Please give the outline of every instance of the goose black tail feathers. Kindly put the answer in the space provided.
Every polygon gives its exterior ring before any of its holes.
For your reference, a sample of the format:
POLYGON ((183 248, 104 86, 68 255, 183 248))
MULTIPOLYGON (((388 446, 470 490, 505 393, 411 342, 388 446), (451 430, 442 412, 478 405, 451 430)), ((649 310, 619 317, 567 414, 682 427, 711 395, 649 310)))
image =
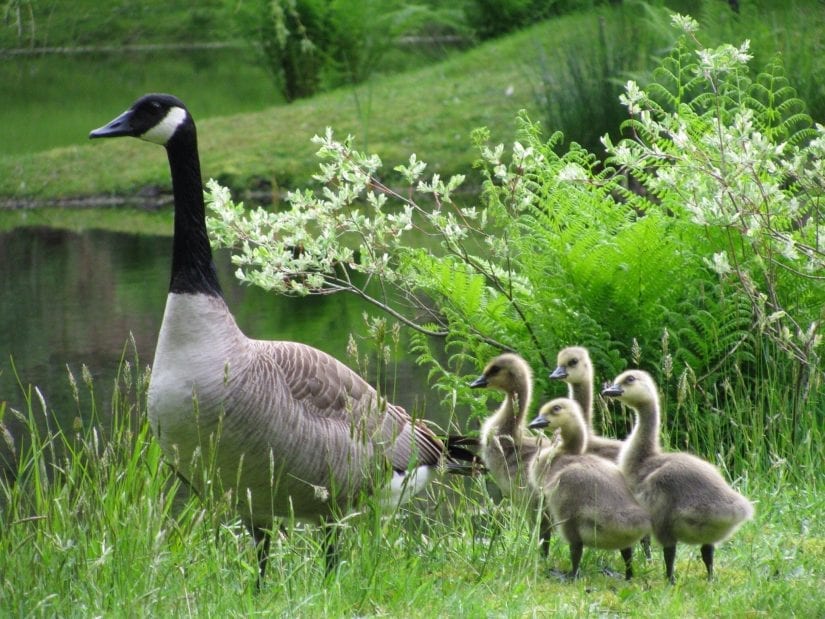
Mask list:
POLYGON ((480 439, 477 437, 462 435, 451 435, 442 439, 447 457, 446 469, 448 473, 471 476, 476 475, 480 475, 486 473, 486 468, 483 464, 477 452, 480 447, 480 439))

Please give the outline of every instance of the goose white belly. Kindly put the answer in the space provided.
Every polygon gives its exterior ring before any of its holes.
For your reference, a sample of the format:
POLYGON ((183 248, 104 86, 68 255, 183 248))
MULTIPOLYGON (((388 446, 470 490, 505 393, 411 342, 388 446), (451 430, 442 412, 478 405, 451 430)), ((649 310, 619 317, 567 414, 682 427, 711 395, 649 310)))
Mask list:
MULTIPOLYGON (((335 437, 303 427, 312 421, 302 415, 286 388, 273 383, 263 390, 259 381, 279 375, 260 348, 265 343, 247 339, 239 329, 222 299, 208 295, 169 293, 157 346, 148 395, 149 421, 165 456, 184 477, 198 488, 204 471, 192 469, 193 455, 198 448, 218 473, 225 491, 231 488, 254 520, 268 524, 273 516, 293 516, 300 520, 312 520, 332 509, 331 503, 346 503, 369 485, 384 458, 376 454, 368 437, 353 441, 352 429, 335 437), (210 445, 217 445, 217 451, 208 455, 204 452, 210 445), (331 478, 332 471, 341 469, 340 479, 331 478)), ((382 504, 389 509, 419 493, 433 477, 430 466, 412 469, 412 476, 395 473, 386 488, 379 489, 382 504)))
POLYGON ((174 464, 185 478, 190 479, 190 465, 194 450, 213 433, 217 431, 220 422, 226 390, 226 377, 231 370, 236 348, 244 339, 222 299, 204 294, 187 294, 169 293, 156 349, 148 393, 148 411, 149 421, 167 459, 174 464))

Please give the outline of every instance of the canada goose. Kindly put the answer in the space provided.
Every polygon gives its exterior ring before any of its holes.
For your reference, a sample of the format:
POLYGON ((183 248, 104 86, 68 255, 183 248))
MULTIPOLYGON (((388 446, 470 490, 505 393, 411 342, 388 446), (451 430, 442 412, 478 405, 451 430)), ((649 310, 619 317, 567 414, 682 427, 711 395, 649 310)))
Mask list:
MULTIPOLYGON (((469 385, 473 388, 489 387, 505 393, 505 399, 495 413, 487 418, 481 427, 479 456, 503 494, 518 502, 526 500, 528 505, 538 507, 537 498, 527 483, 527 467, 541 447, 551 444, 545 437, 534 435, 527 430, 525 417, 532 398, 532 371, 527 362, 520 356, 512 353, 504 353, 491 360, 486 366, 482 374, 469 385)), ((543 523, 540 534, 542 551, 548 552, 551 529, 549 521, 543 523)))
POLYGON ((587 451, 588 432, 579 404, 571 398, 557 398, 542 406, 537 417, 527 426, 532 429, 548 427, 561 433, 561 445, 543 449, 534 459, 528 471, 530 484, 538 491, 544 494, 545 506, 551 519, 570 548, 571 566, 570 578, 578 575, 583 546, 607 549, 620 550, 625 563, 625 579, 632 579, 632 545, 650 532, 651 524, 649 516, 632 495, 620 470, 614 463, 587 451))
POLYGON ((554 380, 562 380, 568 384, 568 396, 580 405, 587 433, 587 452, 608 459, 616 463, 623 441, 602 437, 595 434, 592 425, 593 395, 593 369, 588 350, 582 347, 568 347, 561 350, 557 356, 557 367, 548 377, 554 380))
POLYGON ((731 488, 713 465, 695 456, 682 452, 662 453, 659 440, 660 420, 659 401, 656 384, 648 373, 638 370, 629 370, 617 377, 612 385, 601 391, 603 395, 616 398, 636 411, 635 426, 620 455, 619 465, 637 499, 650 512, 654 537, 663 545, 667 580, 674 583, 674 565, 677 542, 701 545, 701 555, 707 569, 708 580, 713 579, 713 564, 714 546, 730 537, 742 523, 753 516, 753 506, 749 501, 731 488))
POLYGON ((385 402, 358 374, 326 353, 296 342, 251 340, 241 332, 222 297, 205 224, 205 211, 195 124, 184 103, 166 93, 143 96, 116 119, 90 133, 90 138, 137 137, 166 147, 172 180, 175 212, 170 287, 156 349, 148 395, 148 417, 164 455, 184 478, 198 490, 202 476, 194 471, 193 459, 212 463, 224 489, 233 491, 240 511, 257 542, 261 579, 264 575, 273 518, 294 518, 299 521, 325 523, 348 509, 362 493, 379 495, 386 504, 394 505, 420 491, 430 481, 437 466, 449 460, 442 443, 427 426, 413 420, 401 407, 385 402))

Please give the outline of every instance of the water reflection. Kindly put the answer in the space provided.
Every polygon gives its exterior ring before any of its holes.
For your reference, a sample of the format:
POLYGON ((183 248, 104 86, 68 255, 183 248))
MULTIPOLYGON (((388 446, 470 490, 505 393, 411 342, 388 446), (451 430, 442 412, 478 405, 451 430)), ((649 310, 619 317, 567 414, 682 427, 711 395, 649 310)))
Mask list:
MULTIPOLYGON (((162 316, 168 284, 171 238, 94 230, 75 232, 44 228, 19 228, 0 235, 0 402, 23 411, 24 398, 14 373, 11 358, 22 385, 38 385, 56 419, 66 428, 78 413, 67 378, 67 365, 80 381, 82 364, 87 366, 93 378, 98 411, 104 415, 110 410, 112 386, 126 342, 132 333, 142 365, 150 364, 162 316)), ((354 297, 341 295, 291 300, 253 288, 238 286, 226 253, 219 253, 216 258, 227 301, 244 333, 260 339, 291 339, 314 345, 347 362, 346 347, 350 333, 364 334, 363 311, 376 312, 354 297)), ((402 352, 391 371, 396 377, 384 387, 395 402, 444 423, 435 400, 426 402, 426 371, 415 366, 410 356, 402 352)))

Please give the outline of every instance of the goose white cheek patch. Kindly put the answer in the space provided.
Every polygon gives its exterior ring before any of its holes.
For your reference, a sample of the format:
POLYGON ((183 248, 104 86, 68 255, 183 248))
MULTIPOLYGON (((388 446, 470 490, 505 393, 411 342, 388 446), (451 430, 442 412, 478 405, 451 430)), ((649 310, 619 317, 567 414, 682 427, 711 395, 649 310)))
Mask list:
POLYGON ((172 107, 161 121, 142 135, 140 137, 141 139, 161 145, 165 145, 178 128, 185 120, 187 113, 182 107, 172 107))

